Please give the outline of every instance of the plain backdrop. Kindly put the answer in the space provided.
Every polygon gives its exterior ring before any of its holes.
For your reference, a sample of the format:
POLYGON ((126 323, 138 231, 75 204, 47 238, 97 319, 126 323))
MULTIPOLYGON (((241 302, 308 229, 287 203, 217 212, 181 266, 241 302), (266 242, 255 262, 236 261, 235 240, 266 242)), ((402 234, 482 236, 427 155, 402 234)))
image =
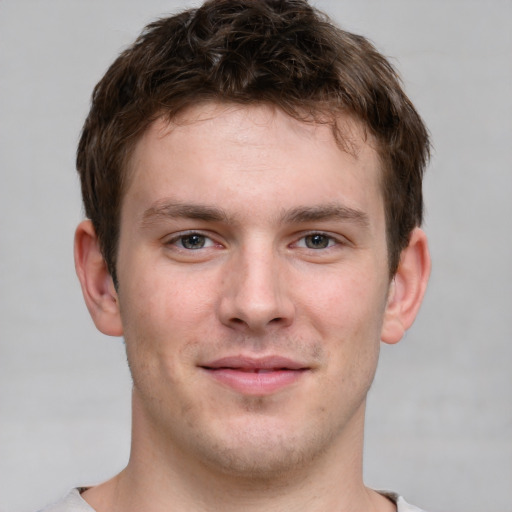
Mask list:
MULTIPOLYGON (((383 348, 380 368, 369 398, 365 456, 365 475, 368 486, 398 490, 410 501, 432 512, 512 512, 512 2, 508 0, 366 0, 315 1, 345 28, 368 36, 399 69, 409 94, 430 128, 435 149, 425 184, 427 210, 425 228, 429 236, 434 266, 429 290, 417 322, 400 344, 383 348)), ((121 339, 104 337, 96 331, 86 312, 72 264, 73 229, 82 216, 78 184, 74 169, 74 153, 92 89, 119 51, 131 42, 148 21, 194 2, 151 0, 0 0, 0 512, 29 512, 59 498, 72 486, 96 483, 113 475, 126 464, 129 452, 130 422, 130 380, 121 339)))

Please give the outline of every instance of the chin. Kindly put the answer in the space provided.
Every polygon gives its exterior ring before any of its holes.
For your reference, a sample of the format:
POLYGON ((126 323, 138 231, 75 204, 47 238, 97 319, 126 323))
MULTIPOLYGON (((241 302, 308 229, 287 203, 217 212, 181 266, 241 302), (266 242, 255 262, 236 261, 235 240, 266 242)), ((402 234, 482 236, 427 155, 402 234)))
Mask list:
POLYGON ((213 439, 213 432, 209 432, 196 447, 205 464, 215 470, 234 477, 254 480, 267 481, 286 474, 290 474, 303 468, 324 452, 327 447, 332 443, 332 433, 324 432, 319 429, 312 429, 308 431, 299 431, 295 428, 282 429, 277 425, 254 425, 255 421, 249 426, 230 429, 224 436, 217 436, 213 439))

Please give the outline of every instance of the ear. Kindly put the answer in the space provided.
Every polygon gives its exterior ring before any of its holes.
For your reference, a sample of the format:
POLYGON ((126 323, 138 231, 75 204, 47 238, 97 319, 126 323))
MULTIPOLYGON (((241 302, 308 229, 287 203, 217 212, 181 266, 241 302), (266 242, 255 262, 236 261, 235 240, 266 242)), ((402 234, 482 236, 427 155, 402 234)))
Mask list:
POLYGON ((121 336, 123 332, 117 294, 105 261, 102 255, 94 228, 90 220, 85 220, 78 225, 75 233, 74 250, 76 272, 80 281, 83 294, 89 312, 96 326, 102 333, 113 336, 121 336))
POLYGON ((430 273, 431 263, 426 235, 421 229, 415 228, 412 232, 408 246, 402 251, 398 269, 391 283, 389 293, 381 335, 381 340, 386 343, 391 344, 397 343, 411 326, 419 310, 427 285, 430 273))

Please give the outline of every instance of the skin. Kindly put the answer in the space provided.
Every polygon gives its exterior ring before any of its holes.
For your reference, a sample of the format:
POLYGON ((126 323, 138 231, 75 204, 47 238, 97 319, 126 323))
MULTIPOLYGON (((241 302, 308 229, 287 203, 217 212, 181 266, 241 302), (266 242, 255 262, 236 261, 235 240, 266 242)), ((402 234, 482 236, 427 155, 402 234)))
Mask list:
POLYGON ((344 511, 395 510, 390 501, 365 487, 362 481, 362 446, 365 400, 376 370, 380 341, 396 343, 415 318, 426 286, 430 265, 425 235, 416 228, 393 281, 389 281, 383 198, 379 185, 380 167, 378 155, 356 124, 347 122, 353 155, 339 148, 328 126, 302 123, 269 106, 244 107, 211 103, 187 111, 174 125, 158 119, 138 141, 131 163, 129 184, 123 201, 117 267, 120 287, 115 291, 89 220, 78 226, 76 238, 76 265, 89 309, 98 329, 107 334, 124 336, 134 384, 132 452, 127 468, 111 481, 86 491, 83 496, 97 511, 180 510, 273 510, 344 511), (232 358, 257 367, 270 360, 262 375, 236 367, 232 358), (286 358, 294 369, 273 368, 274 358, 286 358))

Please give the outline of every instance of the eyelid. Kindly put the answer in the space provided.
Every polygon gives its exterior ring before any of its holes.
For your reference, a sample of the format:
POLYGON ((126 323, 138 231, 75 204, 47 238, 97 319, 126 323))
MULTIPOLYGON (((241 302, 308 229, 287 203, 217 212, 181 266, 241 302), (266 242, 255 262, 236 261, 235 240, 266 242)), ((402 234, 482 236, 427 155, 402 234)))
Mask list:
POLYGON ((294 243, 290 245, 298 247, 299 242, 304 240, 308 237, 317 235, 324 236, 328 238, 330 242, 334 242, 335 244, 329 245, 325 248, 312 249, 307 247, 303 245, 299 247, 301 248, 313 251, 325 251, 334 247, 339 246, 349 245, 350 241, 342 235, 324 231, 318 230, 313 230, 301 233, 294 243))
MULTIPOLYGON (((206 249, 217 246, 217 247, 226 245, 219 241, 217 236, 216 236, 210 232, 199 229, 190 229, 173 233, 162 238, 163 244, 166 246, 173 246, 182 251, 190 252, 193 250, 181 247, 176 244, 182 238, 192 235, 198 235, 204 237, 212 243, 201 249, 206 249)), ((327 250, 337 246, 342 246, 351 245, 350 240, 344 236, 338 233, 334 234, 331 232, 319 230, 309 230, 309 231, 298 233, 294 238, 295 241, 290 244, 290 247, 297 247, 299 243, 309 236, 319 235, 327 237, 332 244, 325 248, 315 249, 308 248, 304 245, 298 248, 319 252, 327 250)))
POLYGON ((205 247, 197 249, 195 250, 207 249, 211 247, 218 246, 222 245, 213 237, 211 233, 208 233, 201 230, 193 229, 172 233, 171 235, 167 235, 162 239, 165 246, 173 246, 182 251, 192 252, 193 250, 178 246, 177 243, 182 239, 188 236, 194 235, 198 235, 212 242, 205 247))

